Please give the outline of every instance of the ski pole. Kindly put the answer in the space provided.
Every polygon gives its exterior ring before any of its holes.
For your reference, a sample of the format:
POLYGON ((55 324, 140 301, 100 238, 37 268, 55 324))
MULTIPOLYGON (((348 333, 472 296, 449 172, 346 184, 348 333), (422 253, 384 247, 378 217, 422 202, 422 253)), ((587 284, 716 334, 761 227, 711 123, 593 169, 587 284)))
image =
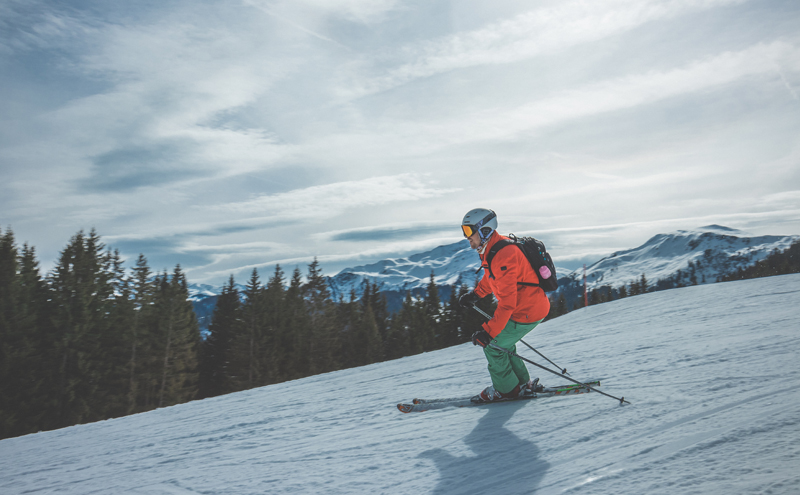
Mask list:
MULTIPOLYGON (((510 355, 520 359, 556 375, 563 376, 557 372, 523 357, 509 350, 503 348, 491 342, 489 346, 510 355)), ((620 398, 601 391, 587 384, 578 381, 570 377, 564 376, 569 380, 581 386, 611 398, 618 400, 621 404, 626 403, 630 404, 630 402, 625 400, 624 397, 620 398)))
MULTIPOLYGON (((568 375, 567 369, 559 366, 541 353, 533 347, 523 340, 519 340, 526 346, 535 352, 540 356, 546 360, 551 364, 557 368, 561 369, 561 374, 568 375)), ((478 312, 482 315, 488 320, 492 319, 490 315, 479 308, 475 305, 471 306, 478 312)))

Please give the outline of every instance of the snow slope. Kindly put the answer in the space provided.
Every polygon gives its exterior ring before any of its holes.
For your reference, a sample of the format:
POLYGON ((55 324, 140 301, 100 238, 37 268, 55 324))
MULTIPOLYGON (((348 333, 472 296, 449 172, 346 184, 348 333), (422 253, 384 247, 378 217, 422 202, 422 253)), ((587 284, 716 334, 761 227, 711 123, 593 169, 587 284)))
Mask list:
MULTIPOLYGON (((0 493, 133 494, 398 493, 681 494, 800 493, 800 296, 800 274, 691 287, 646 294, 579 310, 541 325, 526 340, 578 378, 600 378, 606 392, 624 396, 633 404, 624 406, 597 393, 471 408, 401 414, 394 406, 400 400, 476 393, 490 382, 480 350, 468 344, 384 363, 322 375, 113 420, 0 441, 0 493)), ((539 371, 544 384, 558 384, 562 379, 539 371)), ((532 351, 519 351, 535 360, 532 351)))

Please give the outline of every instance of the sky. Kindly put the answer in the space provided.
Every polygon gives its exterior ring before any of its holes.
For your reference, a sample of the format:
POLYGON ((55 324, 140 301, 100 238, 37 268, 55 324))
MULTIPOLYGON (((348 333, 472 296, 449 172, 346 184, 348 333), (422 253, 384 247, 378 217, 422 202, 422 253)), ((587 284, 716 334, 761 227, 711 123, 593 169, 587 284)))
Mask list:
POLYGON ((180 263, 190 282, 220 284, 232 274, 243 283, 255 268, 266 279, 278 263, 288 272, 318 259, 325 274, 390 257, 404 256, 461 240, 460 220, 469 209, 483 207, 497 211, 500 233, 532 234, 544 241, 559 266, 573 267, 640 244, 657 233, 717 224, 760 235, 800 234, 800 3, 793 0, 666 0, 440 1, 350 0, 80 1, 0 0, 0 229, 35 247, 43 270, 50 270, 73 234, 95 229, 108 247, 119 250, 130 266, 141 252, 154 270, 170 270, 180 263))

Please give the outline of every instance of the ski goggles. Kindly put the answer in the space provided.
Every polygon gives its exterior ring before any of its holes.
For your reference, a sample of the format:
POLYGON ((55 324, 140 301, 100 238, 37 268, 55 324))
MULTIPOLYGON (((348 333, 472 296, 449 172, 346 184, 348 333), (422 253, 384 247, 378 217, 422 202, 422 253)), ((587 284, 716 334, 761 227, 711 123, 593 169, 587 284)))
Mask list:
POLYGON ((463 224, 461 225, 464 236, 467 238, 473 235, 477 232, 487 223, 491 220, 496 217, 496 213, 492 212, 474 225, 467 225, 463 224))
POLYGON ((462 230, 465 238, 471 237, 476 232, 479 230, 479 227, 471 225, 462 225, 462 230))

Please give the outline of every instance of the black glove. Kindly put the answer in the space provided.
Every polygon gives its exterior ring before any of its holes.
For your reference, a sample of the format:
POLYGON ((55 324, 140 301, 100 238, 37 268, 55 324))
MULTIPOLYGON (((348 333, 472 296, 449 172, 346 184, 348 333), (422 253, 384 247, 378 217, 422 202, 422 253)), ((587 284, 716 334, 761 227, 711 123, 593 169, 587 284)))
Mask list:
POLYGON ((462 307, 467 308, 474 306, 481 298, 474 292, 469 292, 463 295, 459 299, 459 303, 462 307))
POLYGON ((476 331, 472 336, 472 341, 474 345, 479 345, 482 347, 486 347, 493 340, 489 333, 484 330, 476 331))

